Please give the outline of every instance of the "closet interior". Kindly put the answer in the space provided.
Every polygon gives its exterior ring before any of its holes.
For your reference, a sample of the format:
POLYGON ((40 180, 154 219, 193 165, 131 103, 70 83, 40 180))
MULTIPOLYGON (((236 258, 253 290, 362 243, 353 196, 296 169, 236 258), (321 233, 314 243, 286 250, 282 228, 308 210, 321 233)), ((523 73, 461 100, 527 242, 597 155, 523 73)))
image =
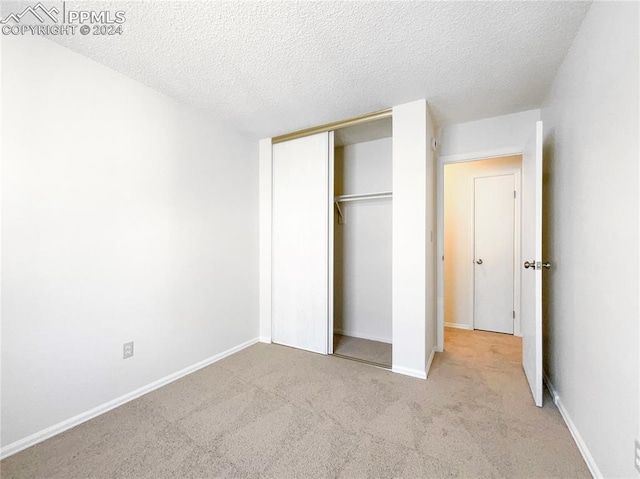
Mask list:
POLYGON ((389 368, 392 364, 392 142, 392 124, 391 117, 335 130, 334 137, 333 291, 333 354, 389 368))

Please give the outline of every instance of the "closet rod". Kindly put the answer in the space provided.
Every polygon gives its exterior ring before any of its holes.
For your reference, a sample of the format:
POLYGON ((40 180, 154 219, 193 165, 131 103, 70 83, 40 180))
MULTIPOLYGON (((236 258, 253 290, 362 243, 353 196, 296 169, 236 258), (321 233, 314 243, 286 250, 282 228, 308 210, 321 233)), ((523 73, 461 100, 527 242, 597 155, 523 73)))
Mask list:
POLYGON ((392 198, 392 192, 389 191, 387 192, 368 193, 362 194, 356 194, 336 196, 334 199, 334 203, 338 211, 339 216, 338 219, 338 224, 345 224, 346 220, 345 215, 340 206, 340 203, 347 202, 374 199, 388 198, 392 198))
POLYGON ((334 200, 337 203, 344 202, 365 200, 369 199, 390 198, 392 197, 392 192, 388 191, 389 192, 381 192, 373 193, 359 194, 343 195, 335 197, 334 200))
POLYGON ((392 109, 389 108, 349 119, 330 123, 297 131, 290 133, 278 136, 272 138, 272 145, 286 141, 304 137, 319 133, 325 132, 356 125, 370 121, 392 117, 392 109))

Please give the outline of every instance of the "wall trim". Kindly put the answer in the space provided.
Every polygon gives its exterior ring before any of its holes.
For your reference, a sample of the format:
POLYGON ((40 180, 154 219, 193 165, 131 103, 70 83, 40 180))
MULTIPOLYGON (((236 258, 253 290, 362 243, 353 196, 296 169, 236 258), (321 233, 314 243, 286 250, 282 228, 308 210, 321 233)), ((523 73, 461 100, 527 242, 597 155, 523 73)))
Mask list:
POLYGON ((369 340, 386 343, 388 344, 392 344, 392 340, 387 338, 383 338, 378 336, 372 335, 364 334, 357 332, 345 331, 341 329, 334 329, 334 333, 337 334, 356 338, 369 340))
POLYGON ((272 341, 271 337, 260 336, 258 339, 258 342, 262 343, 271 344, 272 342, 272 341))
POLYGON ((516 155, 522 154, 523 150, 523 145, 513 145, 515 146, 510 146, 485 150, 481 150, 456 154, 440 156, 439 160, 441 164, 462 162, 471 161, 516 155))
POLYGON ((392 366, 392 372, 404 375, 421 379, 426 379, 427 376, 425 371, 397 366, 392 366))
POLYGON ((598 467, 595 460, 589 450, 580 433, 563 404, 557 391, 550 380, 546 372, 543 372, 543 378, 544 382, 551 395, 553 400, 557 407, 575 442, 590 472, 595 479, 601 479, 603 476, 598 467))
POLYGON ((458 329, 469 330, 473 330, 473 328, 467 324, 458 323, 446 322, 445 321, 444 326, 447 327, 458 329))
POLYGON ((0 451, 0 459, 4 459, 10 456, 74 427, 90 420, 111 410, 172 382, 227 357, 258 342, 258 338, 254 338, 185 368, 155 381, 133 391, 51 426, 5 446, 0 451))
POLYGON ((434 346, 426 363, 426 367, 425 369, 427 377, 430 370, 436 351, 436 347, 434 346))

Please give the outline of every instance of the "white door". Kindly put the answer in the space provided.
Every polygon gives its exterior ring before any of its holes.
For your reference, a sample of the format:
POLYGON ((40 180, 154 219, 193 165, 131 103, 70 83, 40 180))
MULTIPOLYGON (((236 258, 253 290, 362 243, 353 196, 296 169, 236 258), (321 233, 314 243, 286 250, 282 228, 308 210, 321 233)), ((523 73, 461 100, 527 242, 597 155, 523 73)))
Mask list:
POLYGON ((522 289, 521 300, 522 319, 521 323, 522 339, 523 367, 537 406, 542 406, 543 399, 542 380, 542 226, 542 166, 543 132, 542 121, 538 121, 532 129, 530 138, 523 153, 523 174, 522 179, 523 185, 522 208, 522 246, 523 270, 521 278, 522 289))
POLYGON ((321 133, 273 145, 272 248, 272 342, 320 353, 327 354, 329 322, 329 218, 330 208, 329 185, 330 133, 321 133))
POLYGON ((514 196, 515 186, 515 179, 513 174, 497 176, 474 178, 474 329, 512 334, 514 330, 514 276, 515 200, 514 196))

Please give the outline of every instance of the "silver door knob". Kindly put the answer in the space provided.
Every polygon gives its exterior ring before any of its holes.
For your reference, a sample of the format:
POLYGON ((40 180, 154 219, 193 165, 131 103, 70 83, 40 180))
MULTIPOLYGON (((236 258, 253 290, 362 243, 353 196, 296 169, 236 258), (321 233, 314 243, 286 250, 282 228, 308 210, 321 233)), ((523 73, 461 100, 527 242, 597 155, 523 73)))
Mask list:
POLYGON ((479 259, 475 262, 479 265, 483 264, 483 260, 481 259, 479 259))
POLYGON ((526 269, 530 268, 535 270, 535 261, 529 262, 530 261, 525 261, 524 264, 524 268, 526 269))
POLYGON ((545 269, 549 269, 551 268, 551 264, 547 262, 546 263, 542 263, 542 265, 545 269))

